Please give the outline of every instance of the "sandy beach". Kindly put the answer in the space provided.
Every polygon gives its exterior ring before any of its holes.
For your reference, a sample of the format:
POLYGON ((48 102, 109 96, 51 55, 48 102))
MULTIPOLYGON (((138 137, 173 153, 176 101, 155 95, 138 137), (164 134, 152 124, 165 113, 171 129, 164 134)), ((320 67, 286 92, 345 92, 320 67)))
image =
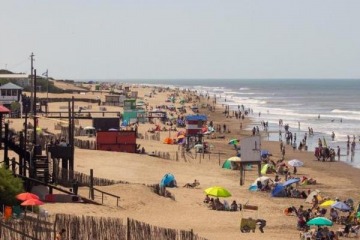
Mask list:
MULTIPOLYGON (((105 197, 104 205, 100 206, 88 204, 60 203, 48 203, 43 206, 51 215, 58 213, 99 216, 122 218, 130 217, 156 226, 188 230, 193 229, 195 233, 208 239, 299 239, 299 232, 296 228, 297 220, 296 216, 285 216, 283 210, 288 207, 304 205, 305 209, 311 208, 311 204, 305 203, 305 199, 287 198, 272 198, 269 192, 252 192, 247 190, 257 177, 257 170, 255 166, 246 171, 245 184, 240 187, 239 180, 239 171, 225 169, 221 167, 225 160, 235 155, 234 147, 227 142, 232 138, 242 139, 252 134, 244 130, 251 121, 251 116, 241 120, 234 118, 226 118, 223 113, 225 106, 217 105, 215 111, 210 111, 206 108, 200 108, 200 113, 208 115, 208 122, 213 120, 214 126, 226 124, 230 132, 215 135, 224 135, 223 139, 218 138, 214 139, 205 137, 205 141, 212 145, 211 154, 205 154, 203 158, 198 156, 192 159, 189 155, 186 159, 179 157, 177 162, 175 158, 177 151, 180 156, 179 146, 175 144, 171 145, 162 143, 167 136, 176 137, 176 131, 160 131, 160 141, 152 140, 138 139, 137 143, 144 147, 147 153, 158 151, 169 153, 171 160, 149 156, 145 154, 135 154, 79 149, 75 148, 75 170, 89 175, 90 168, 94 170, 94 176, 109 179, 129 182, 129 184, 119 184, 97 188, 121 196, 120 207, 116 207, 114 198, 105 197), (205 196, 204 189, 213 186, 223 186, 231 192, 232 196, 226 199, 230 204, 234 199, 239 203, 259 206, 259 212, 234 212, 209 210, 208 206, 203 201, 205 196), (167 189, 175 196, 175 200, 159 196, 154 193, 145 185, 159 183, 165 173, 174 173, 179 187, 167 189), (253 233, 240 233, 240 222, 242 217, 250 217, 263 219, 268 221, 263 233, 257 230, 253 233), (194 189, 181 187, 187 183, 192 183, 196 178, 201 184, 194 189)), ((293 159, 298 159, 304 162, 304 166, 298 168, 296 177, 306 176, 318 180, 316 185, 299 186, 299 189, 305 191, 319 189, 323 197, 346 199, 351 197, 357 205, 360 198, 359 185, 360 170, 352 167, 342 162, 325 162, 319 161, 314 157, 313 150, 305 151, 293 150, 290 145, 286 145, 285 161, 293 159)), ((154 108, 158 105, 168 104, 164 101, 173 89, 159 92, 151 98, 145 96, 151 91, 150 87, 137 87, 132 90, 138 91, 138 96, 154 108)), ((281 158, 279 142, 263 141, 261 147, 268 150, 272 153, 271 159, 275 161, 281 158)), ((59 133, 54 126, 60 121, 43 117, 39 121, 39 125, 50 132, 59 133)), ((105 93, 88 93, 84 95, 74 95, 79 97, 105 100, 105 93)), ((22 130, 23 119, 10 119, 10 128, 22 130)), ((138 132, 145 135, 149 129, 154 128, 154 124, 147 123, 139 125, 138 132)), ((99 105, 83 102, 75 102, 76 107, 90 107, 95 111, 99 110, 99 105)), ((49 108, 53 111, 61 111, 68 103, 50 103, 49 108)), ((80 120, 79 125, 83 127, 92 125, 90 120, 80 120)), ((202 97, 199 104, 212 104, 213 99, 209 99, 202 97)), ((108 111, 122 111, 121 107, 105 106, 108 111)), ((70 97, 74 94, 49 94, 49 98, 61 96, 70 97)), ((83 196, 88 196, 88 188, 80 188, 79 193, 83 196)), ((334 224, 331 229, 335 231, 341 226, 334 224)), ((186 103, 188 114, 192 111, 188 108, 192 103, 186 103)), ((40 93, 37 97, 45 97, 47 93, 40 93)), ((95 200, 101 201, 101 196, 97 194, 95 200)), ((275 174, 266 175, 274 179, 275 174)), ((180 92, 180 97, 185 96, 180 92)))

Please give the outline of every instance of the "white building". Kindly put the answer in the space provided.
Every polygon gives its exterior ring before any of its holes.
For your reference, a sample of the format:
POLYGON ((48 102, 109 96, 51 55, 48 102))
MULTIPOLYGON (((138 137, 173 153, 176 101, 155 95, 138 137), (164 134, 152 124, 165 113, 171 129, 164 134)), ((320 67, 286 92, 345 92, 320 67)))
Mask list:
POLYGON ((13 102, 21 102, 21 96, 23 88, 10 82, 0 86, 0 102, 4 105, 9 105, 13 102))

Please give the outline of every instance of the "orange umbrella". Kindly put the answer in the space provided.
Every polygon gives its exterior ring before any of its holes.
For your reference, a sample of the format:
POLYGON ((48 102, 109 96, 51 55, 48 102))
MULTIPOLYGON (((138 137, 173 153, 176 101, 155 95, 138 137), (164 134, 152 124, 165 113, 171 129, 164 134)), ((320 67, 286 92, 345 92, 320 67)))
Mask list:
POLYGON ((36 195, 28 192, 23 192, 25 193, 21 193, 17 195, 16 194, 16 198, 21 201, 25 201, 31 199, 38 199, 40 198, 36 195))
POLYGON ((38 199, 29 199, 20 204, 23 206, 32 206, 43 205, 44 203, 38 199))

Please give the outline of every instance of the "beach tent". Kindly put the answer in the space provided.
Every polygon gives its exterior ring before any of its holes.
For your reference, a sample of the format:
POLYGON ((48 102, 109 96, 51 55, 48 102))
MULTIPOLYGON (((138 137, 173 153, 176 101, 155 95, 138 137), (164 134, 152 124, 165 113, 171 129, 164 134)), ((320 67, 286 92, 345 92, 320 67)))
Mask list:
POLYGON ((313 196, 316 195, 319 197, 317 198, 321 198, 319 194, 320 194, 320 190, 315 190, 311 192, 308 196, 305 201, 307 203, 312 203, 313 196))
POLYGON ((284 197, 286 196, 285 187, 280 183, 276 185, 272 191, 271 194, 272 197, 284 197))
POLYGON ((258 177, 253 183, 253 184, 257 184, 258 180, 259 181, 264 185, 266 184, 266 182, 270 180, 270 177, 264 176, 260 176, 262 177, 258 177))
POLYGON ((260 176, 262 177, 259 177, 253 182, 254 183, 250 185, 248 190, 252 191, 256 191, 258 190, 257 183, 259 181, 263 184, 261 185, 265 185, 268 181, 271 181, 270 177, 264 176, 260 176))
POLYGON ((232 164, 230 160, 227 159, 224 163, 223 162, 222 168, 228 169, 232 169, 231 164, 232 164))
POLYGON ((176 186, 176 182, 175 177, 173 174, 169 173, 168 173, 164 175, 160 182, 160 187, 174 187, 176 186))
POLYGON ((228 159, 223 163, 222 168, 229 169, 235 169, 236 167, 234 163, 236 162, 240 162, 241 160, 241 158, 239 157, 232 157, 228 159))

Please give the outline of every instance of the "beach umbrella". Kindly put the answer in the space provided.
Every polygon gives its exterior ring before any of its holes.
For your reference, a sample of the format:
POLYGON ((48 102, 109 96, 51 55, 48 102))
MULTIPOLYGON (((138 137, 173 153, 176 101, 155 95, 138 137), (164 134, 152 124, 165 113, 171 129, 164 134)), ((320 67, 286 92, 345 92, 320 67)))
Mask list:
POLYGON ((303 162, 297 159, 291 159, 293 160, 289 160, 288 163, 290 166, 295 167, 301 167, 305 164, 303 162))
POLYGON ((312 225, 317 226, 332 226, 333 224, 333 222, 327 218, 323 217, 317 217, 312 219, 307 222, 307 225, 312 226, 312 225))
POLYGON ((332 208, 335 208, 342 211, 350 211, 351 209, 348 205, 343 202, 339 201, 331 205, 332 208))
POLYGON ((284 182, 282 185, 285 187, 294 183, 298 183, 300 180, 300 178, 293 178, 291 179, 290 179, 284 182))
POLYGON ((209 188, 208 188, 205 190, 204 190, 206 194, 211 196, 218 197, 230 197, 231 195, 231 193, 226 189, 222 187, 218 186, 214 186, 209 188))
POLYGON ((40 198, 36 195, 32 193, 28 192, 23 192, 25 193, 21 193, 17 195, 16 194, 16 199, 20 200, 21 201, 25 201, 31 199, 38 199, 40 198))
POLYGON ((227 143, 229 144, 233 144, 234 145, 238 144, 240 140, 238 139, 232 139, 227 143))
POLYGON ((241 158, 236 156, 232 156, 234 157, 230 157, 229 159, 226 160, 233 161, 241 161, 241 158))
POLYGON ((335 203, 337 202, 333 200, 328 200, 326 201, 321 204, 320 203, 320 207, 328 207, 334 204, 335 203))
POLYGON ((34 206, 43 205, 44 203, 38 199, 33 198, 31 199, 25 200, 24 202, 19 205, 26 206, 34 206))
POLYGON ((360 218, 360 212, 357 212, 357 216, 356 214, 357 218, 360 218))

